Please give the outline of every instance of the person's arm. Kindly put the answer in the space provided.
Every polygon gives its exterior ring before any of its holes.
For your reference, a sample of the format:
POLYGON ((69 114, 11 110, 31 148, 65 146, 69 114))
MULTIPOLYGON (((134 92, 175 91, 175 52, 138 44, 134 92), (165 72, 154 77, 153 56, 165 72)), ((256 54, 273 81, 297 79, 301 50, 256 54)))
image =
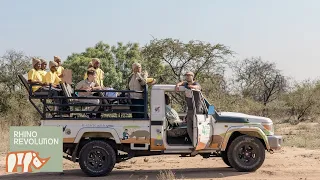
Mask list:
POLYGON ((179 91, 179 87, 185 84, 185 81, 182 81, 176 84, 176 91, 179 91))
POLYGON ((35 81, 36 73, 37 73, 36 70, 33 69, 29 71, 28 74, 28 83, 31 84, 35 84, 44 85, 44 83, 40 81, 36 80, 35 81))
POLYGON ((55 75, 55 79, 53 85, 51 86, 56 87, 57 87, 60 82, 62 81, 58 76, 57 74, 53 74, 55 75))
POLYGON ((189 88, 192 89, 201 90, 201 87, 199 83, 196 82, 192 85, 188 85, 189 88))
MULTIPOLYGON (((46 77, 45 75, 42 80, 43 84, 48 85, 52 84, 53 83, 49 81, 51 81, 51 77, 49 72, 47 75, 46 73, 46 77)), ((52 87, 54 87, 53 84, 52 87)))
POLYGON ((136 73, 137 77, 137 79, 139 82, 141 86, 147 85, 146 84, 146 80, 140 73, 136 73))
POLYGON ((100 88, 104 87, 103 83, 104 77, 104 73, 100 68, 96 71, 98 72, 98 71, 100 72, 96 75, 98 75, 97 80, 99 81, 99 85, 102 87, 100 88))
POLYGON ((95 86, 91 88, 93 89, 91 90, 101 90, 101 85, 100 87, 98 83, 95 83, 95 86))
POLYGON ((56 73, 57 73, 61 74, 57 76, 60 78, 63 78, 63 74, 64 68, 60 65, 58 68, 56 73))

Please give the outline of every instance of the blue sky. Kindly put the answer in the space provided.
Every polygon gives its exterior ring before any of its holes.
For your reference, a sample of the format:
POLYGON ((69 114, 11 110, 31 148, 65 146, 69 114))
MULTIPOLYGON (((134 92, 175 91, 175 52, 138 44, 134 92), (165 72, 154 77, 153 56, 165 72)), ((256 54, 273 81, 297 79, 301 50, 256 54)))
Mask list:
POLYGON ((82 52, 87 47, 92 46, 99 41, 103 41, 112 45, 119 41, 124 42, 137 42, 143 45, 147 43, 152 39, 151 35, 157 38, 177 38, 184 41, 195 40, 201 40, 213 43, 221 43, 228 46, 237 53, 235 58, 240 59, 253 56, 260 56, 265 60, 275 62, 284 74, 299 80, 310 78, 314 79, 320 77, 320 55, 318 51, 320 40, 320 1, 312 0, 305 1, 299 0, 272 0, 266 1, 244 0, 223 0, 218 1, 212 0, 201 0, 197 1, 185 0, 167 0, 157 1, 137 0, 133 1, 81 0, 59 0, 51 1, 29 0, 0 0, 0 55, 9 49, 23 50, 26 54, 40 56, 52 61, 53 55, 58 55, 64 59, 73 52, 82 52))

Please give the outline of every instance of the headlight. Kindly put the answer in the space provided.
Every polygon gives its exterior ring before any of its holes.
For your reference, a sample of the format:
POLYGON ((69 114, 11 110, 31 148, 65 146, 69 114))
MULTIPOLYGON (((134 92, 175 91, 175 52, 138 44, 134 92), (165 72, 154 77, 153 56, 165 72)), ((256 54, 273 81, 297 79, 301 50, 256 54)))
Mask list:
POLYGON ((274 130, 273 123, 262 123, 263 126, 265 130, 269 131, 271 134, 272 136, 274 132, 274 130))

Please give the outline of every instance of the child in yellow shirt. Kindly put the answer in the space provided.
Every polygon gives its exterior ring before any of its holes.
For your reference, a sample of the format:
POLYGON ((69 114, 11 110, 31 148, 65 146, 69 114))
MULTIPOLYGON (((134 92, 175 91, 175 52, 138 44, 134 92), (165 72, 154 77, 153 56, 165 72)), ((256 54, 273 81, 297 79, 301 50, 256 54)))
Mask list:
POLYGON ((32 86, 32 91, 34 92, 38 91, 38 92, 42 91, 42 90, 41 86, 45 85, 42 81, 42 77, 40 73, 39 74, 39 70, 41 66, 40 63, 42 62, 38 59, 34 58, 32 60, 33 69, 31 69, 28 73, 28 82, 31 84, 39 84, 37 85, 32 86))
POLYGON ((63 73, 64 68, 61 66, 61 58, 58 56, 54 56, 54 62, 56 62, 58 64, 56 73, 60 79, 61 77, 62 79, 63 73))
POLYGON ((41 63, 41 68, 38 70, 40 74, 42 77, 43 79, 46 74, 48 72, 46 70, 47 64, 45 60, 44 59, 40 59, 41 63))
POLYGON ((57 70, 58 64, 56 62, 50 61, 49 64, 50 71, 46 73, 46 74, 43 79, 43 83, 50 85, 51 83, 52 87, 57 88, 61 80, 58 76, 56 72, 57 72, 57 70))

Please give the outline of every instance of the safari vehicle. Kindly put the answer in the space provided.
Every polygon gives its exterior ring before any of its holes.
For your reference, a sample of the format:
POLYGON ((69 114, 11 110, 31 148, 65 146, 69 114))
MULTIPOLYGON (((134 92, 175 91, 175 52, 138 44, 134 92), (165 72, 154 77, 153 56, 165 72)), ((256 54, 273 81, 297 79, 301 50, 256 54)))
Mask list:
MULTIPOLYGON (((194 112, 193 125, 193 139, 191 142, 188 135, 173 138, 167 136, 168 128, 168 123, 165 116, 165 93, 177 93, 174 85, 165 85, 159 84, 151 87, 150 101, 148 109, 148 95, 147 86, 142 92, 125 90, 113 91, 95 91, 101 95, 93 98, 101 99, 100 110, 96 113, 102 113, 101 118, 88 118, 82 114, 92 112, 84 110, 86 106, 94 105, 77 102, 78 99, 90 97, 76 97, 76 91, 62 83, 61 84, 64 96, 52 97, 49 90, 47 94, 34 94, 30 91, 31 87, 23 77, 19 76, 29 93, 29 99, 42 117, 41 126, 63 126, 63 146, 64 158, 79 163, 83 172, 90 176, 104 176, 111 172, 115 164, 135 157, 156 155, 175 154, 188 158, 194 148, 203 158, 220 157, 229 166, 239 171, 244 171, 248 172, 257 170, 263 163, 265 159, 265 151, 271 152, 281 149, 282 137, 274 135, 273 123, 269 118, 229 112, 217 112, 212 104, 207 101, 199 91, 190 90, 180 87, 179 92, 188 93, 192 100, 192 109, 187 109, 194 112), (144 94, 144 105, 136 105, 130 104, 130 97, 125 94, 134 92, 144 94), (132 118, 130 107, 143 106, 143 118, 132 118), (63 98, 68 100, 68 104, 55 104, 50 102, 55 98, 63 98), (63 106, 70 106, 68 110, 55 111, 51 110, 54 105, 63 106), (103 92, 115 92, 122 93, 122 96, 112 97, 104 96, 103 92), (35 100, 40 100, 43 104, 42 110, 36 105, 35 100), (204 107, 202 112, 197 110, 200 106, 204 107)), ((183 120, 187 113, 179 111, 179 115, 183 120)), ((177 128, 187 128, 182 126, 177 128)))

